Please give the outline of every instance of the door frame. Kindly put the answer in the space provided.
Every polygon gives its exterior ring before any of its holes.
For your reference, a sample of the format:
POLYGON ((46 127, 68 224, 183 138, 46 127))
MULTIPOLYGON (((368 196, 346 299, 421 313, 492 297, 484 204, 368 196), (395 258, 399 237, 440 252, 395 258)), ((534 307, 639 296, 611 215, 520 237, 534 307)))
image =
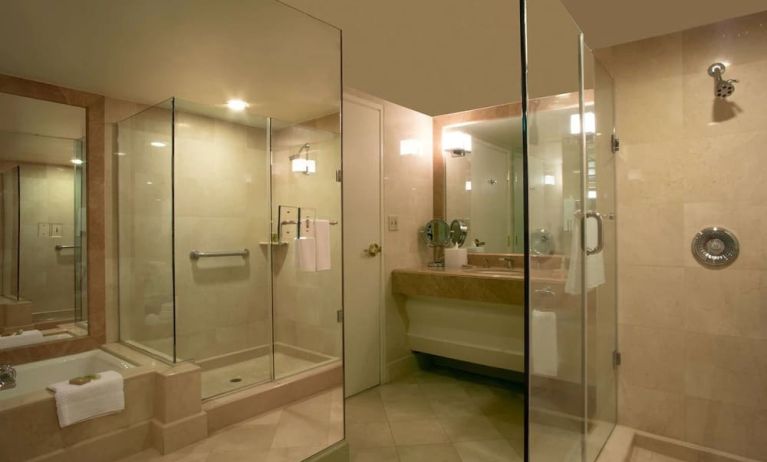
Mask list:
MULTIPOLYGON (((379 177, 377 186, 379 193, 379 222, 378 239, 383 250, 380 254, 379 265, 379 292, 377 297, 378 301, 379 345, 379 386, 388 381, 388 369, 386 363, 386 319, 385 294, 386 288, 385 257, 387 248, 385 240, 384 177, 384 104, 350 93, 347 89, 343 91, 343 102, 347 101, 364 106, 379 112, 379 125, 378 129, 379 135, 378 158, 379 177)), ((342 171, 342 175, 346 173, 342 171)))

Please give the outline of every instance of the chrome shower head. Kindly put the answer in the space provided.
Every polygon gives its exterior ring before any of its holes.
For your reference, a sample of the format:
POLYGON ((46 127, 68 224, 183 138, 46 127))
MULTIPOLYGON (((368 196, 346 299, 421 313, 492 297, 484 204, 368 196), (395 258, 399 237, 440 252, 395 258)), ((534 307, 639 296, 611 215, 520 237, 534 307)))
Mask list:
POLYGON ((734 93, 736 80, 732 79, 726 80, 722 77, 727 67, 722 63, 715 63, 708 67, 708 74, 715 79, 714 93, 716 97, 725 98, 729 97, 734 93))

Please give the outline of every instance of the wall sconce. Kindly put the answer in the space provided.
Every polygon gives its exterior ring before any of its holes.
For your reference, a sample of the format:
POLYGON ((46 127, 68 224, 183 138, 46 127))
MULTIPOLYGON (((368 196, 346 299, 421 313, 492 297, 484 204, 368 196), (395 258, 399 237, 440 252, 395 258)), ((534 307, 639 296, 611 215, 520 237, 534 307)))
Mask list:
POLYGON ((472 183, 469 179, 468 181, 465 181, 465 190, 467 191, 471 191, 472 189, 472 183))
POLYGON ((556 183, 556 179, 555 175, 544 175, 543 179, 544 185, 555 185, 556 183))
MULTIPOLYGON (((594 112, 584 112, 584 118, 585 132, 591 134, 595 133, 595 116, 594 112)), ((581 127, 580 114, 572 114, 570 117, 570 134, 576 135, 581 133, 581 127)))
POLYGON ((400 141, 400 156, 408 156, 410 155, 419 156, 422 154, 422 148, 420 140, 416 139, 406 139, 400 141))
POLYGON ((316 172, 316 161, 309 158, 309 149, 310 145, 307 143, 302 146, 297 154, 290 156, 291 166, 291 172, 302 173, 306 175, 312 174, 316 172), (305 151, 305 156, 300 155, 305 151))
POLYGON ((449 152, 454 157, 464 157, 472 151, 472 137, 468 134, 456 131, 451 131, 443 134, 442 144, 444 152, 449 152))

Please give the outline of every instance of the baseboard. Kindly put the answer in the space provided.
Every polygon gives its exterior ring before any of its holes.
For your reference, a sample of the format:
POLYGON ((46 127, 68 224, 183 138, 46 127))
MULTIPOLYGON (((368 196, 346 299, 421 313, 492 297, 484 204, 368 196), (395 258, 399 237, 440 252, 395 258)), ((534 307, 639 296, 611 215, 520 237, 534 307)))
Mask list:
POLYGON ((419 370, 417 359, 411 352, 408 356, 389 362, 386 367, 386 376, 381 379, 384 383, 392 381, 403 377, 419 370))

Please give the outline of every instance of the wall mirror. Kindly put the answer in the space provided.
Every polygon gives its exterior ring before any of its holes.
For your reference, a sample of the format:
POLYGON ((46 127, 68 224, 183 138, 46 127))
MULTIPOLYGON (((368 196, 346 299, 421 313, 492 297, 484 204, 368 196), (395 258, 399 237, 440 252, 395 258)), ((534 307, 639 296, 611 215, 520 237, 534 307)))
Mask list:
POLYGON ((522 152, 520 117, 507 117, 491 120, 484 120, 445 126, 441 131, 445 172, 445 211, 447 220, 461 220, 468 228, 464 246, 471 251, 497 253, 521 252, 523 243, 523 224, 520 216, 515 216, 514 210, 521 212, 522 184, 521 180, 522 152))
MULTIPOLYGON (((465 246, 471 252, 502 253, 524 253, 523 193, 521 107, 518 102, 497 106, 435 117, 435 183, 444 182, 435 186, 434 206, 437 211, 441 210, 448 221, 459 219, 468 226, 465 246)), ((581 171, 577 161, 580 128, 573 125, 578 119, 578 102, 574 93, 532 100, 534 124, 530 133, 528 198, 530 207, 548 213, 531 215, 531 249, 536 256, 568 254, 574 225, 574 215, 579 206, 576 201, 581 184, 572 177, 581 171)), ((590 109, 591 93, 587 93, 587 113, 590 109)), ((594 166, 589 164, 589 182, 594 166)))
MULTIPOLYGON (((103 337, 103 315, 91 319, 95 306, 90 303, 89 274, 93 269, 90 264, 91 241, 88 199, 94 146, 103 144, 103 134, 94 134, 100 125, 92 120, 98 116, 100 97, 11 77, 0 76, 0 358, 9 358, 15 361, 59 355, 50 349, 51 343, 75 341, 74 350, 84 339, 87 345, 103 337), (90 136, 101 139, 91 141, 90 136)), ((96 176, 102 171, 95 160, 96 176)), ((103 262, 99 273, 103 279, 103 262)), ((72 349, 56 348, 66 352, 72 349)), ((103 250, 103 235, 100 240, 103 250)))

